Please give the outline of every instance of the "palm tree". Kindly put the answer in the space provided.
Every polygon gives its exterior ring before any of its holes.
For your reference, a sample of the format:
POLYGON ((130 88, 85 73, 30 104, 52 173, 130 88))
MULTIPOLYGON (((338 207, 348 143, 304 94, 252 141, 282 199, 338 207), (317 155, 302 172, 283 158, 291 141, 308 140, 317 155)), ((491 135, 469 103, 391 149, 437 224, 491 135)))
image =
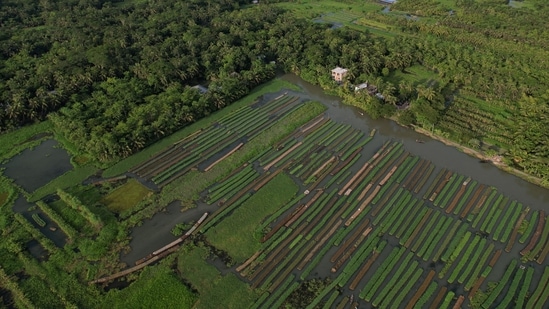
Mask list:
POLYGON ((419 85, 416 87, 417 95, 418 93, 417 99, 424 98, 428 100, 428 101, 432 101, 435 98, 436 94, 436 93, 432 87, 426 87, 423 85, 419 85))

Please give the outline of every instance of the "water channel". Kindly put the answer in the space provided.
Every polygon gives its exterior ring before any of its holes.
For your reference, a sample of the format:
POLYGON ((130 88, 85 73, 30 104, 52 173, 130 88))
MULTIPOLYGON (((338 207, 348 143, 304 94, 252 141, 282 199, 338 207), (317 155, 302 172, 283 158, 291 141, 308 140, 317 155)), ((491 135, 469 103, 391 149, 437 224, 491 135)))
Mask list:
POLYGON ((281 78, 302 88, 305 93, 313 100, 321 102, 328 107, 327 115, 336 121, 348 124, 367 133, 373 128, 377 128, 377 138, 372 141, 380 146, 388 139, 398 140, 402 142, 406 150, 413 154, 432 161, 437 167, 446 168, 463 175, 469 176, 481 183, 495 187, 511 199, 514 199, 534 209, 549 211, 549 190, 540 187, 530 183, 518 177, 505 172, 490 164, 482 163, 479 160, 441 142, 427 137, 408 128, 402 127, 393 121, 385 119, 373 120, 357 108, 342 104, 340 97, 326 95, 320 87, 311 84, 292 74, 286 74, 281 78), (418 138, 425 143, 417 143, 418 138))
MULTIPOLYGON (((326 115, 338 122, 352 125, 355 128, 368 134, 374 127, 377 131, 376 136, 364 149, 364 153, 367 157, 371 156, 388 140, 400 141, 403 145, 405 150, 430 161, 436 165, 436 169, 428 183, 432 182, 437 170, 444 168, 468 176, 480 183, 492 186, 512 200, 516 200, 536 210, 544 209, 549 212, 549 191, 525 181, 515 176, 502 171, 492 164, 482 163, 477 159, 439 141, 431 139, 408 128, 403 127, 392 121, 385 119, 373 120, 356 108, 344 105, 338 97, 325 94, 321 88, 313 85, 292 74, 287 74, 280 78, 300 87, 303 93, 298 94, 305 98, 323 103, 327 108, 326 115), (418 138, 424 142, 418 143, 418 138)), ((181 213, 179 203, 172 203, 165 212, 160 212, 132 230, 133 239, 130 244, 132 251, 122 257, 122 261, 132 265, 137 260, 175 239, 170 231, 177 223, 188 222, 198 219, 205 211, 212 212, 216 210, 217 206, 198 203, 196 208, 181 213)), ((491 278, 500 278, 511 259, 520 257, 518 252, 524 245, 514 245, 512 253, 504 254, 492 272, 491 278)), ((331 266, 329 262, 323 261, 317 266, 315 274, 320 277, 333 276, 329 271, 331 266)), ((425 263, 421 265, 424 269, 434 269, 440 271, 444 265, 425 263)), ((460 294, 464 293, 461 287, 451 284, 448 288, 460 294)), ((213 264, 223 273, 234 270, 225 268, 219 263, 213 264)), ((398 246, 398 241, 389 239, 389 247, 398 246)), ((534 280, 539 280, 542 271, 537 271, 534 280)), ((373 267, 381 265, 382 259, 378 259, 373 267)), ((540 270, 542 266, 532 263, 530 265, 540 270)), ((505 244, 497 244, 497 249, 502 249, 505 244)), ((333 248, 326 256, 331 255, 337 248, 333 248)), ((289 91, 293 95, 297 95, 293 91, 289 91)), ((482 289, 487 288, 485 282, 482 289)), ((441 280, 438 284, 445 285, 441 280)), ((353 293, 348 290, 344 293, 353 293)))

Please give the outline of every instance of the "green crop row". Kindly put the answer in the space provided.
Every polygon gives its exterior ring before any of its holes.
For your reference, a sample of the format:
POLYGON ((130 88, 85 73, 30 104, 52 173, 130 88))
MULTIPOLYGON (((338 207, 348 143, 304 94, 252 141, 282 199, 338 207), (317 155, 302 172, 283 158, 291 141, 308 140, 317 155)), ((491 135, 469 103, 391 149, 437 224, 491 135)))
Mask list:
POLYGON ((361 292, 360 294, 360 298, 370 301, 385 279, 389 274, 392 270, 397 262, 399 261, 406 250, 406 248, 402 247, 395 247, 389 256, 384 262, 361 292))
POLYGON ((302 194, 297 195, 294 199, 289 202, 284 206, 279 209, 274 213, 262 224, 261 229, 263 230, 273 222, 277 220, 281 215, 291 208, 297 205, 306 195, 302 193, 302 194))
MULTIPOLYGON (((329 299, 325 302, 322 308, 324 309, 328 309, 332 308, 332 306, 335 301, 340 294, 338 290, 334 290, 332 294, 329 299)), ((276 306, 275 308, 277 308, 276 306)))
POLYGON ((467 291, 472 287, 479 276, 484 266, 484 265, 493 251, 495 247, 493 243, 490 243, 488 247, 484 252, 479 261, 476 263, 475 268, 469 279, 466 283, 464 288, 466 292, 467 291))
MULTIPOLYGON (((470 260, 467 264, 467 266, 463 272, 462 272, 457 281, 461 284, 464 282, 469 275, 473 269, 474 266, 478 264, 479 258, 481 258, 481 254, 485 252, 486 242, 487 244, 487 240, 486 238, 482 238, 479 243, 478 247, 473 253, 473 255, 470 260)), ((468 250, 472 248, 470 246, 468 250)), ((453 272, 451 278, 454 274, 453 272)))
POLYGON ((285 255, 282 260, 279 260, 276 266, 276 268, 271 271, 267 277, 263 282, 261 286, 261 289, 267 289, 271 284, 271 283, 278 274, 285 269, 286 269, 288 264, 291 263, 295 256, 303 246, 306 242, 307 241, 300 241, 299 245, 297 246, 292 250, 285 255))
POLYGON ((257 173, 252 165, 248 165, 239 172, 234 175, 228 179, 221 183, 217 187, 209 189, 208 192, 210 197, 216 195, 223 195, 232 188, 238 185, 243 179, 247 179, 252 175, 257 173))
POLYGON ((440 204, 436 206, 440 206, 442 208, 446 208, 450 200, 455 194, 459 187, 463 186, 463 182, 465 177, 462 174, 457 180, 456 182, 452 188, 448 193, 442 200, 440 204))
POLYGON ((437 225, 441 222, 445 220, 439 219, 440 213, 439 211, 434 211, 433 217, 429 218, 429 219, 421 229, 421 232, 417 238, 413 242, 413 246, 411 247, 411 251, 418 254, 418 250, 421 245, 423 247, 428 246, 428 243, 424 241, 428 234, 431 235, 436 234, 436 230, 431 231, 432 226, 436 223, 437 225))
MULTIPOLYGON (((351 212, 355 210, 355 208, 359 205, 360 201, 358 200, 354 200, 347 208, 343 213, 341 216, 342 219, 347 218, 350 214, 351 212)), ((345 200, 349 200, 351 199, 347 199, 345 200)), ((348 201, 347 204, 349 203, 348 201)), ((368 207, 370 207, 369 205, 368 207)))
POLYGON ((491 206, 489 211, 486 217, 482 222, 480 229, 481 231, 486 232, 489 225, 495 215, 501 204, 504 204, 504 201, 508 200, 508 198, 506 198, 501 194, 500 194, 493 205, 491 206))
MULTIPOLYGON (((392 284, 385 285, 384 289, 383 289, 381 294, 376 297, 372 303, 375 307, 388 308, 391 301, 393 301, 397 296, 402 294, 406 295, 408 293, 402 290, 402 288, 408 281, 418 269, 419 262, 413 261, 407 268, 405 272, 399 274, 399 278, 392 284), (383 294, 384 291, 391 291, 387 294, 383 294)), ((413 254, 410 255, 413 256, 413 254)))
POLYGON ((397 213, 396 216, 396 220, 389 231, 389 235, 394 235, 399 227, 400 227, 404 219, 408 217, 408 215, 413 208, 414 210, 415 203, 416 205, 418 201, 416 198, 412 197, 413 198, 409 201, 403 204, 403 205, 401 213, 397 213))
POLYGON ((229 186, 236 182, 241 178, 250 173, 253 172, 253 165, 249 165, 243 168, 238 172, 221 182, 219 182, 215 184, 208 189, 208 194, 211 195, 223 190, 228 186, 229 186))
POLYGON ((482 218, 484 214, 491 204, 492 201, 498 192, 494 189, 492 189, 492 191, 488 198, 485 201, 476 214, 477 210, 478 209, 474 209, 468 217, 467 219, 470 223, 471 222, 473 217, 475 218, 472 225, 473 228, 476 228, 478 224, 482 218))
POLYGON ((318 144, 321 145, 327 146, 329 143, 329 141, 333 141, 334 139, 338 137, 346 131, 351 128, 351 126, 337 123, 334 129, 328 132, 324 137, 319 140, 318 144))
POLYGON ((401 239, 400 237, 399 244, 404 245, 412 235, 414 231, 421 222, 425 216, 429 216, 432 211, 432 209, 428 208, 423 208, 418 212, 418 216, 416 216, 414 220, 408 227, 401 239))
POLYGON ((339 245, 344 238, 361 222, 363 217, 366 216, 371 208, 370 206, 365 207, 350 225, 344 229, 342 233, 336 239, 334 243, 334 245, 339 246, 339 245))
POLYGON ((442 270, 441 270, 439 274, 439 278, 441 279, 445 276, 447 272, 451 267, 456 258, 458 257, 460 253, 467 244, 472 234, 471 232, 467 231, 463 237, 457 245, 454 250, 450 251, 450 250, 446 251, 452 253, 446 256, 446 252, 440 259, 446 263, 442 270))
MULTIPOLYGON (((454 236, 449 235, 448 234, 447 239, 451 237, 451 241, 449 245, 445 248, 441 247, 439 251, 441 250, 445 250, 445 254, 441 256, 441 260, 445 262, 459 244, 466 234, 468 228, 467 224, 463 224, 454 236)), ((438 257, 438 251, 436 257, 438 257)), ((438 262, 438 259, 434 260, 438 262)), ((444 245, 446 244, 445 242, 444 245)))
POLYGON ((332 194, 323 194, 311 205, 290 225, 294 228, 298 226, 305 220, 309 222, 311 221, 315 213, 317 213, 321 211, 324 206, 328 201, 334 194, 335 192, 330 193, 332 194))
POLYGON ((437 195, 433 203, 435 206, 439 206, 444 196, 449 195, 449 196, 453 195, 458 186, 461 184, 461 180, 462 180, 464 176, 463 175, 453 174, 449 181, 448 182, 443 188, 441 192, 437 195))
MULTIPOLYGON (((294 175, 298 177, 302 178, 302 176, 316 165, 318 161, 330 155, 326 150, 321 150, 320 152, 316 152, 312 154, 310 154, 308 158, 308 162, 300 162, 298 163, 303 164, 304 167, 294 175)), ((275 166, 279 167, 279 163, 284 162, 282 161, 278 163, 275 166)), ((289 156, 292 155, 291 153, 289 156)))
POLYGON ((405 218, 404 222, 400 226, 397 231, 396 230, 395 236, 400 239, 402 235, 406 232, 406 230, 410 225, 412 221, 417 217, 415 216, 422 216, 421 212, 425 211, 426 213, 427 209, 423 206, 424 201, 420 201, 420 202, 415 208, 420 210, 418 211, 412 211, 409 216, 405 218))
POLYGON ((89 208, 82 204, 82 202, 77 198, 61 189, 57 189, 57 194, 60 198, 62 200, 69 206, 77 211, 93 226, 98 229, 103 226, 101 219, 94 213, 89 210, 89 208))
POLYGON ((446 173, 446 169, 442 169, 437 175, 434 180, 428 188, 426 192, 423 197, 423 199, 427 199, 431 196, 432 192, 435 188, 435 187, 440 180, 442 176, 446 173))
POLYGON ((400 184, 404 179, 417 164, 420 158, 417 156, 413 157, 411 157, 407 158, 403 164, 396 170, 394 175, 393 176, 396 180, 396 182, 400 184), (410 159, 409 161, 407 160, 410 159))
MULTIPOLYGON (((498 307, 503 308, 508 308, 516 293, 518 289, 520 283, 525 272, 524 268, 518 268, 516 272, 509 288, 505 294, 505 296, 503 300, 498 304, 498 307)), ((517 307, 520 308, 522 307, 517 307)))
POLYGON ((386 246, 386 242, 382 242, 376 249, 376 244, 377 246, 380 238, 374 237, 368 237, 368 239, 362 244, 357 252, 353 256, 347 264, 338 278, 338 286, 342 287, 346 285, 351 276, 355 274, 362 263, 371 252, 379 250, 380 252, 386 246))
POLYGON ((518 203, 513 214, 512 215, 508 225, 507 226, 502 235, 500 241, 505 243, 513 231, 518 219, 523 211, 521 203, 518 203))
POLYGON ((312 208, 313 208, 311 212, 307 217, 306 220, 307 222, 311 222, 325 206, 333 197, 337 192, 337 188, 334 188, 331 193, 327 194, 323 194, 314 204, 312 208))
POLYGON ((536 303, 540 300, 544 302, 548 299, 549 295, 549 266, 545 266, 545 268, 541 278, 534 291, 530 297, 527 303, 525 308, 540 308, 543 303, 539 305, 541 306, 536 307, 536 303))
MULTIPOLYGON (((381 232, 384 233, 388 232, 389 227, 393 228, 402 216, 406 209, 412 196, 407 190, 406 193, 398 202, 395 207, 391 207, 389 216, 384 219, 381 224, 382 228, 381 232)), ((375 218, 377 219, 382 217, 382 214, 380 214, 375 218)), ((384 206, 387 208, 389 206, 384 206)))
MULTIPOLYGON (((313 309, 317 307, 320 302, 324 299, 329 292, 333 291, 336 287, 338 282, 337 277, 336 279, 323 289, 317 296, 306 308, 307 309, 313 309)), ((264 308, 268 308, 270 307, 266 307, 264 308)))
POLYGON ((207 200, 208 204, 213 204, 222 198, 228 199, 254 180, 259 177, 259 174, 253 170, 249 171, 249 172, 242 175, 234 182, 232 182, 226 186, 223 186, 220 190, 216 190, 214 193, 210 194, 210 197, 208 201, 207 200))
POLYGON ((306 237, 307 240, 309 240, 317 233, 319 229, 321 229, 332 216, 336 210, 338 210, 341 205, 345 200, 346 199, 340 198, 322 218, 320 222, 317 222, 317 223, 314 227, 309 233, 306 237))
POLYGON ((414 306, 414 309, 420 309, 424 307, 424 306, 432 296, 438 287, 438 285, 436 281, 432 281, 427 289, 414 306))
POLYGON ((511 222, 507 222, 511 216, 511 214, 512 214, 516 213, 517 205, 517 201, 515 200, 513 201, 512 201, 508 208, 505 212, 503 217, 499 223, 493 235, 493 240, 496 241, 499 239, 504 227, 506 227, 506 229, 510 229, 511 231, 514 229, 515 223, 512 219, 511 222))
POLYGON ((529 238, 537 224, 539 213, 538 211, 534 211, 528 223, 528 226, 525 232, 524 232, 519 240, 519 243, 525 243, 528 238, 529 238))
POLYGON ((345 140, 334 149, 335 152, 340 152, 348 145, 352 145, 362 138, 364 134, 362 131, 360 131, 354 133, 345 140))
MULTIPOLYGON (((437 243, 444 234, 452 221, 450 217, 443 216, 441 219, 436 221, 436 224, 432 232, 428 234, 427 240, 421 244, 421 248, 417 251, 417 255, 425 261, 427 261, 437 243)), ((429 223, 432 225, 432 222, 429 223)))
MULTIPOLYGON (((453 238, 455 234, 458 230, 458 227, 460 227, 462 222, 460 221, 455 221, 455 222, 448 234, 444 239, 442 243, 439 247, 439 248, 433 257, 433 262, 437 262, 439 258, 440 257, 447 246, 453 238)), ((467 229, 466 224, 464 224, 465 228, 463 226, 459 229, 467 229)))
POLYGON ((463 237, 459 237, 459 234, 457 235, 456 240, 451 243, 448 249, 445 253, 441 258, 441 261, 451 264, 457 257, 463 249, 469 240, 472 235, 471 231, 466 231, 463 237))
POLYGON ((404 188, 399 188, 399 189, 392 197, 383 207, 380 212, 376 215, 374 220, 373 221, 374 226, 375 225, 379 225, 378 224, 388 210, 392 208, 392 206, 396 204, 397 205, 407 198, 408 196, 405 194, 401 196, 402 193, 408 192, 403 189, 404 188))
POLYGON ((458 174, 453 173, 449 180, 444 186, 441 191, 437 194, 435 200, 434 198, 433 204, 436 206, 438 206, 440 201, 442 198, 453 184, 455 183, 457 178, 458 178, 458 174))
POLYGON ((379 161, 376 165, 377 166, 381 168, 382 167, 392 158, 396 156, 398 157, 399 155, 403 153, 402 144, 397 142, 395 142, 390 146, 389 150, 390 149, 389 153, 379 161))
POLYGON ((541 236, 538 241, 534 248, 529 252, 524 255, 524 259, 533 260, 544 248, 546 242, 549 237, 549 220, 545 220, 545 225, 542 232, 541 236))
POLYGON ((393 290, 398 291, 396 286, 398 282, 406 280, 406 276, 402 276, 406 269, 406 275, 412 269, 417 267, 417 262, 415 261, 415 267, 412 266, 413 264, 409 267, 408 263, 409 264, 414 255, 412 252, 408 252, 405 257, 403 261, 399 263, 399 266, 395 272, 391 276, 391 278, 387 284, 383 288, 379 294, 373 299, 372 304, 374 307, 378 307, 385 297, 393 290))
POLYGON ((402 307, 404 298, 408 295, 409 292, 420 278, 423 272, 422 268, 416 268, 412 276, 406 281, 403 280, 402 283, 405 283, 405 285, 393 292, 393 295, 389 295, 392 297, 385 298, 387 302, 382 303, 382 305, 386 305, 388 309, 390 303, 394 298, 394 305, 392 306, 398 307, 402 307), (397 294, 395 297, 394 293, 396 292, 397 294))
POLYGON ((281 286, 270 295, 264 303, 260 306, 257 307, 260 308, 271 308, 273 303, 277 300, 281 298, 286 290, 285 288, 290 285, 295 278, 296 277, 292 274, 287 278, 281 286))
POLYGON ((530 267, 527 268, 527 269, 525 278, 523 283, 522 284, 518 294, 516 300, 515 308, 524 308, 524 303, 531 283, 534 273, 534 268, 530 267))
POLYGON ((481 237, 479 235, 475 235, 472 242, 469 245, 467 249, 464 254, 458 262, 457 266, 455 267, 453 271, 450 275, 448 279, 448 283, 453 283, 457 278, 462 268, 466 265, 470 265, 474 263, 474 260, 470 261, 469 260, 472 254, 473 254, 473 249, 475 253, 481 252, 484 246, 485 245, 481 242, 479 247, 477 249, 477 245, 481 241, 481 237))
POLYGON ((449 308, 452 301, 455 295, 455 292, 451 291, 449 291, 446 295, 443 301, 439 306, 439 308, 449 308))
POLYGON ((467 201, 469 197, 473 191, 476 187, 477 186, 477 182, 473 180, 471 184, 469 184, 469 186, 465 193, 460 199, 456 207, 453 212, 454 215, 458 215, 461 211, 461 210, 467 201))
POLYGON ((482 304, 483 309, 484 308, 489 308, 491 307, 493 303, 503 290, 512 274, 515 270, 517 265, 517 260, 513 259, 509 265, 508 266, 503 276, 500 280, 497 285, 482 304))

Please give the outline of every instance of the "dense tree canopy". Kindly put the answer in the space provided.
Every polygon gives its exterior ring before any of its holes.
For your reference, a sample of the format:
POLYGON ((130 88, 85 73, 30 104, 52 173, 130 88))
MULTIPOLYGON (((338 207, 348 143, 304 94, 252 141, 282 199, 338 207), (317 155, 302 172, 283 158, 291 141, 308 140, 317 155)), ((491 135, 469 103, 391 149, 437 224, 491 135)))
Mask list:
MULTIPOLYGON (((523 100, 547 107, 546 91, 549 87, 549 33, 543 18, 549 9, 532 0, 534 9, 513 8, 496 0, 476 1, 458 0, 453 8, 434 0, 401 0, 390 9, 412 13, 416 18, 403 18, 403 14, 365 13, 365 18, 395 27, 393 36, 385 37, 345 27, 332 30, 330 24, 312 23, 265 1, 255 7, 247 1, 226 0, 163 2, 156 1, 114 2, 91 0, 60 2, 11 1, 1 2, 0 65, 0 132, 43 119, 49 114, 57 129, 82 150, 106 162, 127 156, 148 144, 242 97, 253 87, 273 77, 277 68, 300 75, 304 79, 340 93, 346 101, 362 108, 375 118, 397 115, 403 122, 423 126, 466 143, 471 140, 481 140, 508 149, 517 167, 540 174, 547 173, 542 159, 536 135, 521 135, 517 122, 526 125, 534 120, 525 116, 523 100), (350 73, 344 86, 367 81, 376 86, 384 100, 336 86, 327 72, 336 65, 348 68, 350 73), (408 69, 419 65, 435 73, 437 78, 412 83, 408 80, 394 77, 396 71, 406 75, 408 69), (208 85, 209 91, 203 94, 191 87, 197 84, 208 85), (466 123, 470 119, 479 119, 479 123, 466 123)), ((547 124, 541 121, 534 128, 547 129, 547 124)))

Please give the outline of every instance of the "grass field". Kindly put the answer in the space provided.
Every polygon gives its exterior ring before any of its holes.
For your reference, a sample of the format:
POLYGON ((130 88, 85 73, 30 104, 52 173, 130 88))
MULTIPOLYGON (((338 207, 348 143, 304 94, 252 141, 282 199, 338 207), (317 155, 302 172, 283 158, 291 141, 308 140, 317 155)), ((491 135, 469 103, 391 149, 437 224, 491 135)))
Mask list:
POLYGON ((117 163, 103 171, 103 177, 107 178, 119 175, 127 171, 132 167, 149 159, 153 155, 194 132, 207 127, 211 125, 221 118, 235 111, 244 106, 251 104, 257 97, 266 93, 275 92, 284 88, 288 89, 299 90, 298 87, 290 83, 279 79, 275 79, 260 86, 255 88, 250 94, 238 101, 229 105, 207 117, 194 123, 193 124, 178 131, 169 136, 164 138, 141 151, 117 163))
POLYGON ((189 282, 198 292, 200 298, 193 308, 248 308, 258 296, 257 292, 253 291, 247 284, 240 280, 233 274, 222 276, 217 269, 206 261, 209 255, 206 248, 192 246, 181 250, 177 259, 177 267, 183 278, 189 282))
POLYGON ((151 191, 134 179, 130 179, 127 183, 121 186, 113 191, 102 199, 102 203, 105 204, 108 209, 114 212, 118 213, 132 208, 145 197, 152 193, 151 191))
POLYGON ((407 67, 405 72, 398 70, 391 72, 387 79, 391 82, 396 84, 404 80, 412 83, 413 84, 425 83, 431 80, 435 81, 439 81, 439 78, 437 74, 431 71, 425 67, 421 65, 415 65, 408 68, 407 67))
POLYGON ((106 299, 101 308, 182 308, 180 309, 192 308, 197 299, 196 295, 185 286, 177 277, 172 270, 165 266, 158 266, 145 269, 140 275, 139 279, 123 290, 111 289, 106 299))
POLYGON ((368 12, 378 11, 384 8, 378 4, 359 1, 349 2, 342 2, 330 0, 324 1, 302 0, 297 2, 285 2, 277 3, 276 6, 292 11, 296 16, 304 18, 316 18, 324 14, 328 14, 336 12, 355 14, 364 14, 368 12))
POLYGON ((285 174, 279 174, 245 202, 227 218, 206 233, 206 236, 210 243, 216 247, 227 252, 238 263, 242 262, 261 247, 260 240, 262 231, 256 231, 257 227, 260 226, 264 218, 275 212, 294 196, 297 192, 298 188, 291 178, 285 174))

